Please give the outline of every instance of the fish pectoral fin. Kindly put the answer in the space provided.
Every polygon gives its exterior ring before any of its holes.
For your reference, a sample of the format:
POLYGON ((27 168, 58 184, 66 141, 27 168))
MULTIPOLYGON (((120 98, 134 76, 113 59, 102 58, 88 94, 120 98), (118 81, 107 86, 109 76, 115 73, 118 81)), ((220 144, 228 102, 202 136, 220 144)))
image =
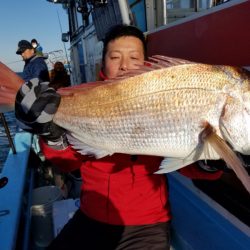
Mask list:
POLYGON ((161 163, 158 171, 154 172, 157 174, 160 174, 172 172, 177 170, 181 168, 191 164, 195 161, 189 157, 183 159, 179 158, 176 158, 166 157, 161 163))
POLYGON ((112 155, 113 153, 107 151, 99 148, 95 148, 87 144, 80 141, 72 135, 67 134, 67 138, 72 147, 73 148, 78 152, 83 155, 93 156, 97 159, 99 159, 109 155, 112 155))
POLYGON ((242 161, 240 160, 236 154, 230 147, 222 138, 217 135, 214 129, 209 123, 205 123, 204 125, 204 129, 201 135, 201 137, 204 142, 205 143, 209 143, 211 146, 215 151, 226 163, 235 173, 245 187, 248 191, 250 194, 250 177, 244 166, 242 161))
POLYGON ((180 158, 168 157, 164 158, 164 159, 161 163, 158 171, 154 173, 160 174, 170 172, 175 171, 181 168, 191 164, 199 160, 202 153, 203 148, 201 143, 200 143, 184 158, 180 158))

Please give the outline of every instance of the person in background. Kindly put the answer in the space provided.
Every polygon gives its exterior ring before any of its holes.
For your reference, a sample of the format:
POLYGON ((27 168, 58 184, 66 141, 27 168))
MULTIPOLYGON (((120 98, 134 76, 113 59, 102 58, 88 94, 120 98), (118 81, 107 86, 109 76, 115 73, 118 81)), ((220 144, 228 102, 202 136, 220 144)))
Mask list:
POLYGON ((63 63, 59 61, 58 61, 54 64, 54 68, 51 70, 50 77, 50 82, 49 86, 54 88, 56 90, 63 87, 67 87, 70 86, 70 77, 65 68, 63 63))
POLYGON ((35 50, 30 42, 26 40, 23 40, 19 41, 18 46, 16 53, 17 54, 22 56, 23 60, 25 63, 22 75, 23 80, 26 82, 34 78, 38 78, 42 81, 49 81, 49 73, 47 65, 43 57, 38 55, 36 55, 35 50))
MULTIPOLYGON (((158 169, 163 158, 157 156, 116 154, 99 159, 82 155, 77 152, 68 144, 64 130, 53 123, 52 119, 43 125, 39 122, 43 121, 44 109, 31 103, 27 106, 22 107, 27 95, 20 89, 16 99, 16 116, 19 122, 29 126, 29 130, 41 135, 40 144, 45 157, 62 170, 68 172, 80 169, 83 182, 81 189, 80 208, 64 227, 47 249, 51 250, 62 249, 76 250, 80 249, 91 250, 98 250, 102 249, 113 250, 156 249, 163 250, 170 249, 170 222, 172 217, 170 208, 166 175, 153 174, 158 169), (27 114, 27 110, 34 115, 33 122, 27 114)), ((103 58, 103 66, 100 75, 103 79, 111 79, 122 75, 128 71, 137 69, 139 65, 143 65, 146 58, 146 43, 143 33, 134 26, 119 25, 112 28, 108 33, 104 41, 103 58)), ((212 180, 220 177, 223 171, 208 172, 200 168, 198 164, 193 164, 184 168, 184 174, 193 178, 208 179, 212 180)), ((54 103, 47 103, 47 108, 51 105, 58 107, 61 97, 54 91, 54 103)), ((44 92, 37 95, 38 100, 44 98, 44 92)), ((30 85, 30 93, 32 96, 32 86, 30 85)))
POLYGON ((33 48, 34 48, 37 55, 43 56, 43 50, 42 46, 38 43, 36 39, 32 39, 31 42, 33 48))
MULTIPOLYGON (((78 199, 80 190, 76 190, 74 189, 75 185, 76 182, 72 180, 80 180, 80 171, 78 170, 68 173, 64 173, 59 170, 55 165, 53 168, 54 179, 55 181, 55 185, 60 187, 63 192, 64 197, 71 196, 78 199)), ((49 87, 51 87, 56 90, 60 88, 62 88, 67 87, 71 85, 71 82, 70 77, 63 63, 59 61, 56 61, 53 68, 50 72, 50 80, 49 87)))

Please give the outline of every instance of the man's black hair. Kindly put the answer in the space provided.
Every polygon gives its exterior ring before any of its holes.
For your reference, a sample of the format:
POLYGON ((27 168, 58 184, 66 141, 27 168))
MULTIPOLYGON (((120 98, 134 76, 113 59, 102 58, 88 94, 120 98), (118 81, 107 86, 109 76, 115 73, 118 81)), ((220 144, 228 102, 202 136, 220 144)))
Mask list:
POLYGON ((107 52, 107 47, 109 42, 121 37, 128 36, 132 36, 138 38, 142 43, 143 44, 144 56, 146 59, 146 40, 144 35, 142 31, 136 27, 134 26, 123 24, 119 24, 121 25, 116 25, 112 27, 111 28, 107 33, 103 41, 104 44, 102 57, 103 63, 107 52))

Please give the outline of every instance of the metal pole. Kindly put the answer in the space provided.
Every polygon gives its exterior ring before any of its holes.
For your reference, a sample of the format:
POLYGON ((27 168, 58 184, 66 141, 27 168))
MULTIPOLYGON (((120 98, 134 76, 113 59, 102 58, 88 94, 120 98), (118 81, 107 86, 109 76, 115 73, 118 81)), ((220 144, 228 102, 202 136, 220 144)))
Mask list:
MULTIPOLYGON (((70 64, 68 58, 67 52, 66 49, 65 42, 63 42, 64 50, 66 58, 67 63, 69 67, 69 71, 71 74, 71 69, 70 64)), ((62 27, 59 15, 58 11, 57 10, 57 15, 60 28, 61 33, 62 35, 62 27)))
POLYGON ((122 22, 126 24, 130 24, 130 21, 128 9, 127 1, 122 0, 118 0, 118 2, 121 14, 122 20, 122 22))
POLYGON ((13 154, 16 154, 16 150, 11 136, 7 123, 5 117, 3 113, 0 113, 1 118, 3 125, 5 129, 6 134, 8 138, 9 144, 12 150, 13 154))
POLYGON ((199 1, 197 0, 195 0, 194 4, 195 6, 194 7, 194 11, 197 12, 199 11, 199 1))

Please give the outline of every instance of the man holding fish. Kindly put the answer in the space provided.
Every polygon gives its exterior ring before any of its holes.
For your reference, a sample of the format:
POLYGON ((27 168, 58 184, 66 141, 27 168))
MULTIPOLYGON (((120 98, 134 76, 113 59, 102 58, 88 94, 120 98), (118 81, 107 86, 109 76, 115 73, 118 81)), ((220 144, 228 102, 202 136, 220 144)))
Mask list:
MULTIPOLYGON (((155 174, 164 158, 160 156, 122 154, 116 153, 108 155, 105 150, 99 149, 95 150, 92 143, 84 145, 75 143, 73 138, 68 137, 75 146, 69 145, 65 130, 58 126, 52 121, 59 105, 61 96, 52 89, 48 87, 47 83, 41 83, 36 79, 32 79, 19 90, 16 99, 16 115, 21 127, 33 133, 41 135, 41 148, 47 158, 63 171, 68 172, 80 169, 83 182, 81 190, 81 207, 52 242, 47 249, 87 249, 91 250, 98 249, 160 249, 170 249, 170 225, 171 215, 168 198, 167 180, 165 175, 155 174), (82 150, 82 154, 76 152, 82 150)), ((118 78, 123 78, 127 72, 139 69, 144 63, 146 56, 146 43, 143 33, 133 26, 117 25, 106 36, 104 41, 103 60, 103 68, 100 75, 103 80, 118 78)), ((194 178, 208 179, 212 180, 221 177, 222 171, 207 172, 200 168, 197 163, 178 170, 185 175, 194 178)), ((87 91, 92 85, 87 83, 84 89, 72 89, 73 93, 87 91)), ((98 127, 102 126, 102 115, 97 112, 94 117, 101 117, 98 127)), ((86 128, 82 130, 91 129, 91 120, 86 128)), ((140 134, 140 127, 136 128, 140 134)), ((62 96, 68 93, 61 92, 62 96)), ((66 111, 63 116, 68 116, 66 111)), ((103 144, 107 143, 103 139, 103 144)), ((110 104, 113 101, 111 97, 110 104)))

